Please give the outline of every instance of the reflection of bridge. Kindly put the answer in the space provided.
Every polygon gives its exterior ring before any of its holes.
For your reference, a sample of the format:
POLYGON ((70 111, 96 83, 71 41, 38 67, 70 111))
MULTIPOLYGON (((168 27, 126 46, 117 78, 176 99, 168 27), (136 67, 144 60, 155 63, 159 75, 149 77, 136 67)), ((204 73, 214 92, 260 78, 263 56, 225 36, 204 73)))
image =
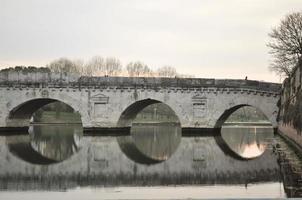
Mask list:
POLYGON ((150 165, 140 164, 133 161, 126 156, 121 150, 115 137, 83 137, 80 151, 66 160, 55 164, 47 165, 42 165, 32 164, 22 159, 33 156, 29 151, 26 155, 25 149, 17 145, 16 137, 20 138, 18 143, 22 144, 23 136, 2 136, 0 139, 0 155, 2 158, 0 165, 0 187, 10 187, 30 189, 30 187, 52 187, 67 188, 79 185, 89 185, 93 184, 110 185, 136 185, 197 184, 242 184, 262 182, 270 182, 279 180, 279 168, 276 157, 269 148, 263 155, 255 159, 246 161, 236 159, 230 156, 225 155, 224 151, 217 146, 214 137, 183 137, 176 151, 167 161, 150 165), (23 154, 22 158, 16 155, 17 148, 21 148, 23 154), (30 180, 39 184, 29 184, 30 180), (11 151, 12 144, 14 148, 14 152, 11 151))
POLYGON ((279 96, 280 84, 275 84, 255 81, 237 80, 193 79, 163 78, 137 78, 115 77, 101 77, 93 78, 85 77, 77 78, 67 81, 62 79, 52 80, 47 75, 46 79, 37 81, 24 79, 16 81, 11 81, 9 77, 0 81, 0 127, 17 127, 28 126, 32 114, 39 108, 49 103, 56 101, 60 101, 69 105, 81 115, 82 123, 85 128, 94 127, 106 127, 127 126, 131 125, 131 121, 141 109, 153 103, 162 102, 170 107, 176 114, 179 117, 182 127, 203 127, 210 128, 219 127, 224 120, 234 111, 240 107, 248 105, 255 107, 262 111, 274 126, 277 127, 276 118, 278 110, 277 103, 279 96))

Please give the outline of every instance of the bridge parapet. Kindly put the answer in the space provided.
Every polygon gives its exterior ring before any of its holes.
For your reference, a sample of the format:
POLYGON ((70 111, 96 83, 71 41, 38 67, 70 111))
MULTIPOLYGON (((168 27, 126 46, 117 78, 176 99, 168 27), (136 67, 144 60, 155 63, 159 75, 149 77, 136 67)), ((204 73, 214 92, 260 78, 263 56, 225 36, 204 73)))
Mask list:
POLYGON ((202 88, 206 87, 225 88, 248 88, 266 91, 270 91, 279 92, 281 88, 281 84, 258 81, 249 80, 231 79, 216 79, 194 78, 174 78, 152 77, 80 77, 78 81, 81 85, 94 85, 117 86, 130 87, 137 86, 150 88, 163 87, 190 88, 202 88))
POLYGON ((125 86, 117 86, 95 85, 69 84, 42 84, 37 83, 35 84, 9 84, 11 85, 4 84, 0 84, 0 89, 11 90, 18 90, 23 91, 21 90, 40 89, 42 90, 47 89, 55 89, 55 90, 59 89, 60 92, 77 92, 83 90, 87 92, 89 91, 96 92, 109 92, 113 91, 114 92, 119 91, 132 92, 139 91, 143 92, 144 91, 154 91, 162 93, 164 92, 171 93, 194 93, 199 94, 197 93, 214 94, 245 94, 249 95, 272 96, 276 97, 280 95, 280 92, 278 91, 263 90, 262 88, 251 88, 245 87, 247 88, 227 87, 205 87, 193 88, 184 87, 186 88, 176 87, 147 87, 142 85, 129 87, 125 86))
POLYGON ((229 79, 215 79, 193 78, 177 78, 149 77, 89 77, 63 74, 51 73, 47 72, 27 73, 25 74, 21 72, 0 72, 0 87, 20 87, 22 88, 27 87, 34 88, 38 87, 59 88, 105 88, 122 88, 126 89, 139 88, 150 88, 158 90, 164 88, 180 88, 183 90, 192 90, 204 88, 219 88, 218 91, 223 91, 224 88, 234 88, 233 91, 238 91, 238 88, 243 89, 248 89, 271 92, 280 94, 281 88, 281 84, 258 81, 251 80, 229 79))

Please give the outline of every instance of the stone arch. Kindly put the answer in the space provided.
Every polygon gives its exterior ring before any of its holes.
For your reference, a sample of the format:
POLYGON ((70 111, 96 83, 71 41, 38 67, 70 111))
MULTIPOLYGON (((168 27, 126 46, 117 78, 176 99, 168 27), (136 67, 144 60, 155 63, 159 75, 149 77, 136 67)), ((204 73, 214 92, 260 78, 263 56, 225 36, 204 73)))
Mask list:
POLYGON ((271 125, 274 126, 274 121, 270 120, 273 118, 268 116, 267 112, 264 112, 264 110, 259 108, 259 107, 254 105, 248 104, 240 104, 231 107, 225 110, 224 111, 220 116, 216 122, 215 127, 214 125, 215 131, 215 133, 214 138, 216 142, 216 143, 219 147, 226 155, 230 156, 235 159, 240 160, 249 160, 256 159, 264 155, 265 152, 259 156, 258 156, 251 158, 246 158, 241 156, 236 153, 230 148, 222 137, 221 133, 221 129, 223 124, 229 117, 229 116, 237 110, 243 107, 247 106, 254 107, 265 115, 267 120, 270 121, 271 125))
POLYGON ((267 120, 269 120, 272 125, 273 126, 275 127, 276 126, 276 122, 272 116, 268 116, 269 113, 267 112, 265 112, 265 110, 260 108, 257 106, 249 104, 240 104, 228 108, 224 110, 217 120, 214 126, 215 129, 220 129, 224 122, 228 119, 230 115, 240 108, 247 106, 253 107, 260 111, 261 112, 266 116, 267 120))
MULTIPOLYGON (((116 126, 121 127, 131 127, 130 131, 130 135, 119 137, 117 139, 119 145, 122 151, 128 158, 137 163, 150 165, 162 162, 169 158, 174 152, 178 146, 180 142, 181 138, 181 124, 179 118, 173 109, 168 105, 160 101, 153 99, 143 99, 133 103, 124 110, 121 115, 116 126), (157 140, 162 144, 165 142, 162 141, 168 141, 171 143, 165 143, 165 148, 166 149, 168 145, 172 145, 167 148, 172 151, 167 153, 166 158, 153 156, 148 155, 144 150, 142 152, 142 146, 137 146, 137 141, 134 137, 135 137, 135 130, 143 129, 138 126, 132 124, 135 120, 138 113, 148 106, 152 105, 153 104, 162 103, 169 109, 169 113, 176 116, 174 119, 176 120, 172 127, 170 126, 152 128, 152 129, 144 127, 143 130, 148 135, 156 134, 155 131, 162 136, 160 140, 157 140)), ((143 141, 139 139, 140 142, 145 142, 149 139, 147 136, 147 140, 143 141)), ((149 143, 143 147, 150 147, 149 143)), ((159 149, 153 146, 151 149, 159 149)), ((158 145, 162 147, 163 145, 158 145)))
POLYGON ((180 124, 180 120, 179 117, 175 111, 167 104, 161 101, 153 99, 147 98, 149 99, 145 99, 137 101, 128 106, 122 113, 120 116, 118 121, 117 124, 118 127, 127 127, 131 126, 132 122, 140 111, 144 109, 146 107, 150 105, 158 103, 162 103, 164 104, 172 110, 177 117, 180 124))
POLYGON ((57 102, 61 102, 69 106, 81 116, 81 121, 83 121, 82 118, 83 117, 80 112, 76 111, 78 110, 74 108, 74 106, 66 102, 59 99, 51 98, 33 98, 35 99, 31 99, 24 101, 11 109, 6 120, 8 126, 19 127, 25 127, 29 126, 30 122, 30 119, 34 112, 46 105, 50 103, 57 102))

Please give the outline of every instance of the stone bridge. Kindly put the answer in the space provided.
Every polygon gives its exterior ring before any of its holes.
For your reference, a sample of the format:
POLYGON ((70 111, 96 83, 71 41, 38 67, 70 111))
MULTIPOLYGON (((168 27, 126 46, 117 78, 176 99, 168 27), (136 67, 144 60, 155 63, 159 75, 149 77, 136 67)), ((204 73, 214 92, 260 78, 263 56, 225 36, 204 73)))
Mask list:
POLYGON ((274 127, 278 127, 276 120, 278 112, 277 103, 279 99, 280 88, 279 84, 245 80, 216 79, 182 78, 145 78, 141 77, 137 78, 117 77, 78 77, 56 76, 49 74, 41 76, 31 74, 14 76, 7 74, 0 74, 0 127, 4 128, 11 127, 28 127, 32 114, 38 109, 49 103, 57 101, 63 102, 67 104, 80 114, 83 126, 85 128, 120 127, 130 126, 132 120, 140 110, 149 105, 154 103, 161 102, 167 105, 175 112, 179 119, 182 127, 197 128, 219 128, 229 115, 237 109, 243 106, 252 106, 263 112, 274 127))

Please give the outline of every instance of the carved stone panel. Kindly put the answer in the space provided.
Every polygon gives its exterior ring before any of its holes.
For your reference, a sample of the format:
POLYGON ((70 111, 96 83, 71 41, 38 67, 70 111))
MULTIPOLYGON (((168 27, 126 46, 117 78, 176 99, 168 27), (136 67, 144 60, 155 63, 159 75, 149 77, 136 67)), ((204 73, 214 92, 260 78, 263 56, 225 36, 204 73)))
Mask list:
POLYGON ((108 108, 107 103, 108 105, 109 99, 110 98, 102 94, 98 94, 91 97, 91 101, 93 106, 94 116, 96 118, 103 118, 107 116, 108 108))
POLYGON ((199 96, 195 96, 192 98, 193 110, 193 114, 194 118, 199 118, 206 117, 207 111, 207 98, 205 97, 199 96))
POLYGON ((108 104, 109 99, 110 98, 102 94, 98 94, 96 95, 95 95, 91 97, 91 101, 94 102, 99 103, 108 104))

